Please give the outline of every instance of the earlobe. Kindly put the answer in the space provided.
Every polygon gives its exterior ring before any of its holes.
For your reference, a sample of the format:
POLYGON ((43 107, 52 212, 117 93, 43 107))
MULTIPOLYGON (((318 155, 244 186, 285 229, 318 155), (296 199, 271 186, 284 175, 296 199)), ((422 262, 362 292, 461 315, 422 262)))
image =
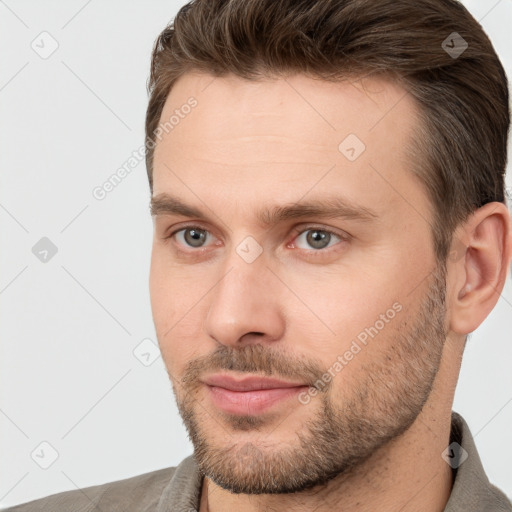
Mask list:
POLYGON ((512 249, 511 224, 509 212, 503 203, 493 202, 485 205, 474 212, 461 228, 456 232, 452 246, 456 244, 460 249, 461 243, 466 247, 458 261, 452 262, 451 271, 455 277, 453 298, 450 307, 451 311, 450 326, 453 331, 460 334, 467 334, 473 331, 480 325, 497 303, 506 280, 512 249))

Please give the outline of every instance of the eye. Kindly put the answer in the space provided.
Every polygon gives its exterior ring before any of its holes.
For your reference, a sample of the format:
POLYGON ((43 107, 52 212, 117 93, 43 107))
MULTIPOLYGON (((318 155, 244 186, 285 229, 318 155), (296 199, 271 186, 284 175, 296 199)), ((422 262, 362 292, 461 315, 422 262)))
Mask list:
POLYGON ((180 243, 193 248, 201 248, 205 242, 211 238, 211 234, 206 230, 196 226, 188 226, 172 233, 168 238, 175 237, 179 239, 180 243))
MULTIPOLYGON (((305 251, 309 256, 313 256, 317 253, 326 253, 326 250, 340 242, 349 240, 349 234, 339 234, 327 229, 316 226, 309 226, 305 228, 295 228, 294 232, 296 235, 292 242, 287 245, 288 249, 296 247, 301 251, 305 251)), ((194 249, 201 249, 205 248, 214 236, 208 230, 196 225, 189 225, 181 228, 164 237, 164 239, 176 239, 177 246, 194 249)))
POLYGON ((297 245, 298 248, 302 250, 322 250, 331 247, 330 243, 333 241, 342 241, 348 238, 328 230, 317 227, 310 227, 301 231, 296 231, 300 234, 292 241, 295 246, 297 241, 306 243, 309 246, 303 247, 297 245))

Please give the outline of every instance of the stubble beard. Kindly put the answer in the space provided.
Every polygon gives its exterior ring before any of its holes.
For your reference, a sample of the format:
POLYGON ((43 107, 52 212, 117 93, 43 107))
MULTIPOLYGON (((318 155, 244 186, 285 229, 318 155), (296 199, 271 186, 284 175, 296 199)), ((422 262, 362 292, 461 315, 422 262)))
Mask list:
MULTIPOLYGON (((228 432, 259 431, 269 422, 265 415, 251 416, 226 415, 223 419, 213 419, 197 401, 197 394, 202 385, 197 379, 206 369, 257 372, 288 377, 322 375, 325 371, 312 363, 292 366, 282 358, 273 357, 265 346, 257 344, 244 346, 236 349, 223 346, 211 356, 194 362, 187 367, 178 389, 171 378, 178 408, 194 448, 194 457, 202 473, 219 486, 234 493, 255 494, 279 494, 300 492, 322 485, 341 475, 349 476, 379 449, 402 434, 413 424, 431 393, 438 370, 446 337, 445 321, 445 266, 440 264, 430 277, 428 290, 415 317, 395 328, 394 340, 388 348, 388 352, 379 351, 377 358, 361 367, 360 373, 351 380, 350 390, 343 387, 343 396, 335 397, 338 392, 332 385, 325 393, 319 393, 309 405, 312 411, 310 419, 301 424, 300 431, 290 432, 290 443, 286 446, 272 444, 271 432, 281 425, 272 428, 265 439, 268 443, 246 441, 233 443, 228 432), (205 422, 217 431, 217 438, 226 433, 224 442, 214 442, 206 433, 205 422)), ((370 343, 379 343, 380 334, 370 343)), ((285 426, 285 417, 279 420, 285 426)))

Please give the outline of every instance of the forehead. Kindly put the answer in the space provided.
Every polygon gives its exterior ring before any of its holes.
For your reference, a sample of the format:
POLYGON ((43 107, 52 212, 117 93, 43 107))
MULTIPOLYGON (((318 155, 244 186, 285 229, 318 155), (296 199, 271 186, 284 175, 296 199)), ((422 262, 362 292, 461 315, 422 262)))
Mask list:
POLYGON ((191 196, 182 186, 185 179, 188 190, 205 191, 221 183, 230 187, 216 188, 220 198, 228 200, 229 193, 266 197, 270 190, 284 200, 297 201, 308 188, 314 187, 316 192, 339 190, 370 205, 387 203, 388 207, 403 201, 406 195, 422 195, 419 184, 410 171, 411 166, 406 157, 406 149, 417 123, 417 107, 412 97, 398 84, 383 77, 329 82, 300 75, 255 81, 250 81, 231 75, 220 77, 194 72, 181 76, 169 94, 160 119, 161 125, 173 117, 172 127, 164 132, 155 149, 153 175, 155 196, 180 186, 186 195, 191 196))
MULTIPOLYGON (((329 128, 336 140, 343 131, 364 132, 376 130, 380 125, 387 127, 393 126, 395 132, 405 132, 415 120, 415 105, 412 98, 400 84, 383 76, 379 77, 348 78, 334 82, 329 82, 299 74, 287 77, 273 79, 267 78, 251 81, 230 74, 220 77, 198 72, 189 72, 180 77, 175 83, 169 94, 161 116, 161 122, 165 122, 193 96, 199 105, 192 112, 201 112, 201 125, 194 127, 199 135, 209 138, 226 133, 230 135, 236 129, 240 136, 246 133, 255 134, 253 130, 276 131, 278 119, 296 121, 284 127, 291 136, 312 136, 313 140, 324 141, 329 128)), ((174 134, 177 141, 180 134, 186 135, 184 126, 174 134)))

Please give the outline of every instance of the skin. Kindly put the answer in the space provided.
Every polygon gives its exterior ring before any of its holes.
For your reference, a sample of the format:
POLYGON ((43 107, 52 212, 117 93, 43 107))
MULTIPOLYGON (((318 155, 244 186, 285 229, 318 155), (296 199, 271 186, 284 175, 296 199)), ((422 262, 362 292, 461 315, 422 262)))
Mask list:
POLYGON ((158 340, 181 415, 193 443, 197 462, 204 473, 200 512, 276 510, 299 511, 443 511, 452 489, 452 471, 441 455, 449 443, 451 411, 466 335, 476 329, 494 307, 504 286, 512 249, 510 214, 503 203, 490 203, 475 211, 455 233, 453 248, 459 250, 443 264, 436 261, 431 232, 433 210, 421 184, 410 172, 404 149, 417 121, 415 103, 400 86, 382 78, 329 83, 301 75, 252 83, 230 75, 216 78, 203 73, 187 73, 172 88, 160 120, 165 121, 193 95, 198 105, 158 142, 155 150, 153 200, 168 193, 206 213, 206 220, 155 209, 150 282, 152 309, 158 340), (325 387, 306 402, 293 398, 259 414, 230 415, 216 408, 200 378, 222 370, 236 376, 269 375, 312 385, 330 368, 334 375, 325 387), (260 225, 256 213, 265 208, 340 195, 377 215, 370 220, 310 216, 288 219, 271 226, 260 225), (336 372, 332 368, 360 333, 380 319, 387 318, 382 329, 336 372), (367 148, 352 162, 337 147, 350 134, 356 134, 367 148), (250 235, 263 252, 249 264, 235 249, 250 235), (317 229, 336 233, 320 249, 311 236, 317 229), (196 247, 190 231, 178 231, 195 227, 207 238, 196 247), (393 303, 401 307, 390 320, 393 303))

